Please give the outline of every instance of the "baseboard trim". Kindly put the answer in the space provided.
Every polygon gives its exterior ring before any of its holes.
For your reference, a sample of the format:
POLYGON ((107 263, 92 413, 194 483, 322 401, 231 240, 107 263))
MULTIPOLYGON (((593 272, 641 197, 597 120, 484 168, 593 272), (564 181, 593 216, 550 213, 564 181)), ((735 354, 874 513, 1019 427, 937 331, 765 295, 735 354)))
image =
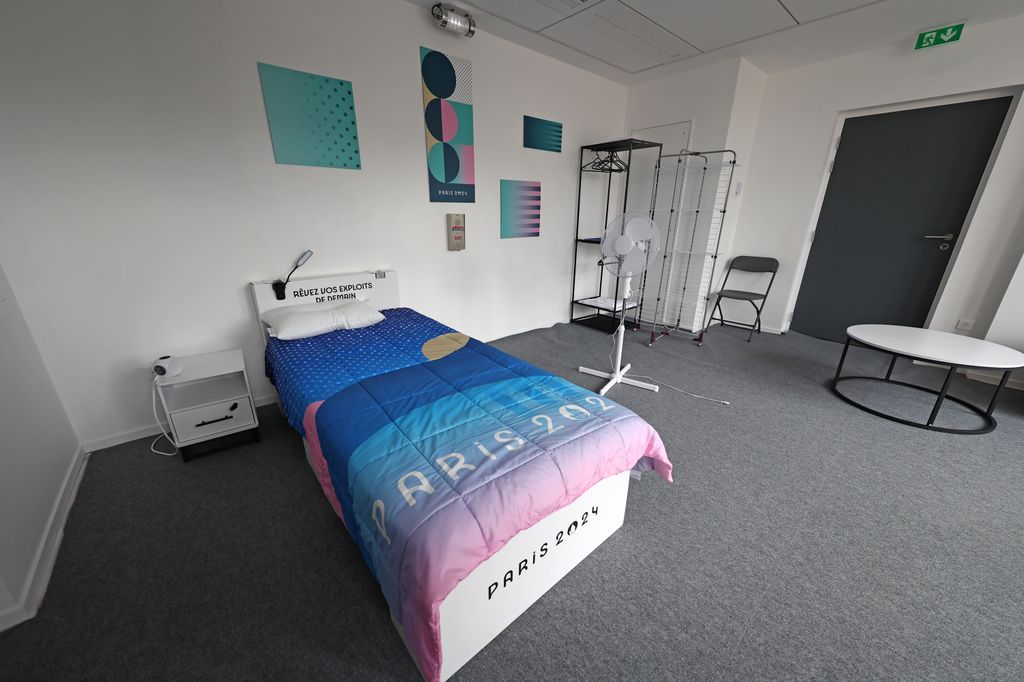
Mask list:
POLYGON ((32 614, 27 613, 20 605, 17 604, 0 613, 0 632, 15 626, 31 618, 32 614))
MULTIPOLYGON (((785 334, 789 330, 767 326, 762 323, 761 331, 764 333, 769 333, 779 335, 785 334)), ((717 320, 709 322, 708 329, 723 325, 717 320)), ((743 328, 734 326, 730 328, 741 329, 743 328)))
POLYGON ((112 447, 143 438, 149 437, 153 437, 161 433, 158 425, 152 425, 118 433, 83 443, 83 447, 86 451, 91 453, 100 450, 112 447))
POLYGON ((260 407, 275 404, 277 404, 277 394, 275 393, 274 393, 252 398, 256 407, 260 407))
POLYGON ((70 509, 76 497, 89 455, 81 446, 73 455, 61 486, 60 492, 54 502, 51 513, 24 586, 16 597, 18 604, 0 615, 0 630, 6 629, 35 616, 45 594, 60 547, 63 537, 64 529, 70 509))
MULTIPOLYGON (((994 385, 998 385, 1002 377, 1002 373, 990 372, 979 370, 972 369, 962 371, 967 378, 994 385)), ((1019 378, 1012 374, 1005 387, 1017 390, 1024 390, 1024 378, 1019 378)))

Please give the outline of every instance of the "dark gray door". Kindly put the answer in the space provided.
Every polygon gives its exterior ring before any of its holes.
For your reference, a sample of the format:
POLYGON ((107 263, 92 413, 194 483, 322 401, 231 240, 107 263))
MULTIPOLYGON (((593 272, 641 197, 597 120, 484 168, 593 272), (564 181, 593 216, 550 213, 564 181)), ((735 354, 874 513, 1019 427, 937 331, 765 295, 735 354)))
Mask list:
POLYGON ((875 323, 923 326, 994 146, 1012 98, 996 98, 882 114, 848 118, 844 124, 790 328, 815 337, 845 341, 845 329, 852 324, 875 323))

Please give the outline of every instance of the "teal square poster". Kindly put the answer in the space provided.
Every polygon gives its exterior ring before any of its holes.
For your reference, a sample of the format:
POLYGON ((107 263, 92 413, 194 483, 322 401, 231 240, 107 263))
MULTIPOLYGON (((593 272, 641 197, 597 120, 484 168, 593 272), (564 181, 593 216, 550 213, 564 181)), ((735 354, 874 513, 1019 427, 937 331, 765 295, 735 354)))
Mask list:
POLYGON ((267 118, 276 162, 282 164, 361 169, 361 162, 351 82, 258 62, 259 72, 267 118))

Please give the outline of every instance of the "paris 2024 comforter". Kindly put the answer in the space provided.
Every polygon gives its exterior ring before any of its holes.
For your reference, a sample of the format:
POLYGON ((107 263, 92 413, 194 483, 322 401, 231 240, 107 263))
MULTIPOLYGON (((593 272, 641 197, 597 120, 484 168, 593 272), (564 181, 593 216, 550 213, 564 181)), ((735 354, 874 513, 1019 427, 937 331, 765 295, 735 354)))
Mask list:
POLYGON ((364 329, 336 332, 298 341, 269 340, 267 351, 267 372, 277 386, 290 421, 306 436, 321 485, 372 569, 424 675, 432 681, 439 677, 441 662, 439 605, 457 584, 519 532, 575 500, 597 482, 628 470, 653 470, 670 482, 672 468, 658 433, 629 409, 407 309, 384 310, 385 321, 364 329))

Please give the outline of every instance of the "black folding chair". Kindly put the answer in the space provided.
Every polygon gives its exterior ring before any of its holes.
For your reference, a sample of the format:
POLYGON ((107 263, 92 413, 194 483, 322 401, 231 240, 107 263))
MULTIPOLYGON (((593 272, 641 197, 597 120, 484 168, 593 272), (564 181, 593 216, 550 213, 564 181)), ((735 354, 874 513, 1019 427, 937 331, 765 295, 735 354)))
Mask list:
POLYGON ((768 294, 774 281, 779 265, 779 260, 768 257, 744 256, 736 256, 731 261, 722 285, 722 290, 717 293, 717 299, 708 323, 716 321, 715 312, 718 313, 717 321, 723 326, 731 326, 750 330, 747 341, 750 341, 755 331, 760 334, 761 330, 761 314, 768 294), (770 273, 771 277, 764 292, 756 292, 730 289, 726 288, 729 277, 733 270, 737 270, 751 273, 770 273), (724 318, 721 308, 721 303, 723 299, 747 301, 755 308, 755 322, 751 324, 729 321, 724 318))

